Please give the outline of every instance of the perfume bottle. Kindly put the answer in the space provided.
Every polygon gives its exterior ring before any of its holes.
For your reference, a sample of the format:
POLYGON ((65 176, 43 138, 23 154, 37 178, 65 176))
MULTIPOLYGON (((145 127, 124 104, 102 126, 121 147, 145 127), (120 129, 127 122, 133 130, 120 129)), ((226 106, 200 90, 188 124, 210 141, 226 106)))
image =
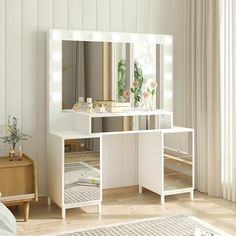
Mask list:
POLYGON ((86 110, 88 113, 92 113, 93 111, 93 107, 92 98, 87 98, 86 102, 87 104, 86 103, 87 108, 86 106, 86 110))
POLYGON ((83 97, 79 97, 78 100, 78 109, 81 111, 83 111, 85 107, 84 97, 83 99, 83 97))

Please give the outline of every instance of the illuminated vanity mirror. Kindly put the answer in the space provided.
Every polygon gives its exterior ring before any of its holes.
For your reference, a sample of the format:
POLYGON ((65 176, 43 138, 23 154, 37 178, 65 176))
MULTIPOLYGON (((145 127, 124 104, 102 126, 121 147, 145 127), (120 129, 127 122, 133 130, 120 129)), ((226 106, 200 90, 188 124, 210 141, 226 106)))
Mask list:
MULTIPOLYGON (((143 94, 150 85, 151 81, 156 81, 158 84, 157 91, 154 97, 154 108, 160 109, 169 112, 173 112, 173 40, 171 35, 142 34, 126 33, 104 32, 96 32, 72 30, 50 30, 48 36, 48 72, 49 78, 48 88, 49 92, 48 101, 48 106, 49 130, 74 130, 74 125, 73 121, 78 112, 72 112, 73 105, 77 102, 79 97, 84 97, 84 102, 89 96, 94 100, 110 100, 123 103, 130 104, 131 111, 129 115, 132 119, 135 115, 132 110, 135 100, 133 92, 129 98, 124 97, 124 89, 130 91, 134 86, 134 82, 142 73, 142 87, 135 96, 141 97, 139 102, 140 110, 149 111, 144 104, 145 99, 143 94), (96 56, 92 56, 93 51, 97 51, 96 56), (64 121, 68 119, 68 123, 64 121)), ((119 118, 120 127, 113 130, 125 130, 132 126, 133 121, 127 118, 125 124, 123 118, 119 118)), ((103 121, 97 123, 103 123, 114 113, 119 111, 111 111, 107 116, 101 115, 103 121)), ((122 111, 122 114, 126 112, 122 111)))
MULTIPOLYGON (((150 43, 101 42, 85 41, 72 41, 62 40, 62 109, 71 109, 78 100, 79 97, 87 98, 90 97, 94 100, 112 100, 118 102, 135 102, 130 100, 130 93, 136 100, 136 105, 140 107, 140 109, 147 109, 147 98, 143 94, 147 93, 147 96, 153 96, 147 92, 152 82, 159 80, 157 70, 157 48, 156 44, 150 43), (133 84, 134 81, 138 82, 133 84)), ((156 92, 153 97, 152 105, 156 107, 156 92)), ((150 88, 149 92, 152 92, 152 88, 150 88)))

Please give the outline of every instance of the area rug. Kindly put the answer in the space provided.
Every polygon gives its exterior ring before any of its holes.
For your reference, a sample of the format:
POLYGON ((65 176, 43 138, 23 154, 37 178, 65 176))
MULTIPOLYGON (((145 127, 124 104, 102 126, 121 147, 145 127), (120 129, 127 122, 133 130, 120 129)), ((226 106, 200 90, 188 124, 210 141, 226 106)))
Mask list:
POLYGON ((194 217, 182 216, 174 216, 172 217, 155 218, 139 220, 130 222, 116 224, 97 227, 78 231, 74 232, 69 232, 56 235, 58 236, 133 236, 131 235, 140 236, 230 236, 222 231, 209 224, 194 217))

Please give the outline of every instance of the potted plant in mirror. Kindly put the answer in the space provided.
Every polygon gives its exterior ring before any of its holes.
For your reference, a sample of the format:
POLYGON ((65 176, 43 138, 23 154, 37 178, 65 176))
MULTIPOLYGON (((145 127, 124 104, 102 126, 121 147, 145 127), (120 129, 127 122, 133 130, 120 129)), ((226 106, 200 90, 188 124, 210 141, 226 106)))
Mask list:
POLYGON ((134 107, 137 108, 140 106, 141 99, 142 95, 142 87, 144 79, 143 76, 143 72, 140 64, 136 61, 134 63, 134 78, 133 87, 131 89, 132 94, 133 92, 134 98, 134 107))
POLYGON ((147 88, 148 93, 151 95, 151 98, 149 106, 150 110, 155 110, 155 97, 154 97, 156 94, 156 90, 158 85, 156 81, 152 81, 150 84, 150 88, 147 88))
MULTIPOLYGON (((3 141, 3 143, 6 143, 10 145, 9 156, 9 160, 13 160, 16 156, 15 151, 16 145, 20 142, 28 140, 30 138, 32 138, 29 135, 22 133, 18 127, 18 121, 16 117, 14 117, 8 116, 7 124, 5 125, 6 129, 6 133, 7 135, 0 137, 3 141)), ((19 149, 19 153, 17 159, 17 160, 21 160, 22 154, 22 150, 20 145, 19 149)))

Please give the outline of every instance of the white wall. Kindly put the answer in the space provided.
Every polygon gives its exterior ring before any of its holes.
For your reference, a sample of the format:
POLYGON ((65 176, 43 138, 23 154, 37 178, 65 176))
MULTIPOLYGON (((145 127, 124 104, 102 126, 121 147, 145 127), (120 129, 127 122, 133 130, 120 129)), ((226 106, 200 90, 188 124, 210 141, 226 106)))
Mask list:
MULTIPOLYGON (((185 71, 184 62, 184 4, 185 0, 76 0, 0 0, 0 124, 4 124, 6 119, 9 114, 15 116, 19 119, 20 125, 23 131, 32 136, 30 141, 25 142, 24 151, 30 156, 37 161, 38 166, 39 188, 40 194, 46 194, 46 179, 45 175, 46 155, 46 83, 47 72, 46 49, 46 31, 51 28, 111 31, 167 33, 174 34, 174 104, 174 110, 179 112, 175 114, 175 119, 178 124, 183 123, 184 113, 184 107, 183 84, 185 71)), ((1 145, 0 150, 1 155, 9 150, 1 145)), ((1 130, 0 135, 4 132, 1 130)))

